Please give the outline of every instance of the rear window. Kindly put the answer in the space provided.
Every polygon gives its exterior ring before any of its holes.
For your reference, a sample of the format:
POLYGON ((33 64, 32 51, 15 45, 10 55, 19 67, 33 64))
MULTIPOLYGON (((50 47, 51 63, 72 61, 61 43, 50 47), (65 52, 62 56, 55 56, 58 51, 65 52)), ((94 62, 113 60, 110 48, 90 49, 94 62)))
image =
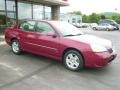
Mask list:
POLYGON ((101 20, 100 19, 99 24, 103 23, 114 24, 118 24, 113 20, 101 20))

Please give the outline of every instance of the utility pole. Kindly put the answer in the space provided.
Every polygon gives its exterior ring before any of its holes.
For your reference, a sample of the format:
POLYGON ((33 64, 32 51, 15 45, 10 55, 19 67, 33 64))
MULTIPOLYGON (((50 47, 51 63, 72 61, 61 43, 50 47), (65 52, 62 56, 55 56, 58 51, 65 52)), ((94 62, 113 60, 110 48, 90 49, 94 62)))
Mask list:
POLYGON ((15 0, 15 6, 16 18, 16 23, 18 23, 18 0, 15 0))
POLYGON ((6 21, 6 27, 7 25, 7 1, 5 0, 5 9, 6 21))

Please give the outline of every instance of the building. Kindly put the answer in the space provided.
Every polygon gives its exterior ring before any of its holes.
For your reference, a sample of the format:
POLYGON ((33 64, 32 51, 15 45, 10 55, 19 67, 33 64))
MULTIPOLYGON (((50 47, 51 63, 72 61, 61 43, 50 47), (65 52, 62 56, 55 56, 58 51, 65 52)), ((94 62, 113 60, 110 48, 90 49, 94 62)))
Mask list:
POLYGON ((65 21, 70 23, 73 24, 82 23, 82 15, 69 14, 60 14, 60 19, 61 21, 65 21))
MULTIPOLYGON (((17 23, 19 19, 25 19, 29 18, 34 19, 47 19, 58 20, 60 15, 60 6, 67 6, 69 5, 67 0, 0 0, 0 14, 3 14, 10 18, 13 18, 17 23), (52 14, 48 14, 48 12, 50 13, 52 14)), ((7 21, 7 18, 6 19, 7 21)))

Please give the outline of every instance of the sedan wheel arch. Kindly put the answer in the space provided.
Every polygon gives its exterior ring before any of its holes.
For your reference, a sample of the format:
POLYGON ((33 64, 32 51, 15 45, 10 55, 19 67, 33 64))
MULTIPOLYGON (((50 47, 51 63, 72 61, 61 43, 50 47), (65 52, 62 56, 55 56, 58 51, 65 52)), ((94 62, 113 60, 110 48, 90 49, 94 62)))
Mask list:
POLYGON ((74 69, 76 70, 72 69, 71 69, 67 67, 69 69, 73 71, 78 71, 78 70, 83 68, 85 65, 83 54, 78 50, 74 48, 66 48, 68 49, 64 50, 63 54, 63 58, 62 61, 66 67, 66 65, 65 60, 66 62, 65 57, 67 55, 64 55, 70 51, 73 51, 78 52, 80 57, 78 58, 81 58, 82 62, 82 67, 80 66, 81 67, 74 69))
POLYGON ((65 53, 70 50, 74 50, 78 52, 82 55, 83 61, 84 59, 84 57, 80 50, 79 50, 75 48, 68 48, 64 50, 62 56, 62 61, 64 57, 64 55, 65 53))

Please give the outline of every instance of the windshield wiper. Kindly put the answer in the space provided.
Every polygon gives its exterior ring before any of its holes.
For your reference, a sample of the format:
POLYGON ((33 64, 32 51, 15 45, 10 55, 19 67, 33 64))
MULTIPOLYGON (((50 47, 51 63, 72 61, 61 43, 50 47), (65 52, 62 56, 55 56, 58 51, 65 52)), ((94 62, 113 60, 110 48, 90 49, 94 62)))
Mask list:
POLYGON ((81 35, 83 34, 78 34, 72 35, 74 34, 68 34, 70 35, 65 35, 65 37, 68 36, 76 36, 81 35))
POLYGON ((71 36, 75 36, 77 35, 70 34, 69 35, 65 35, 64 37, 71 36))
POLYGON ((78 35, 83 35, 81 34, 75 34, 78 35))

